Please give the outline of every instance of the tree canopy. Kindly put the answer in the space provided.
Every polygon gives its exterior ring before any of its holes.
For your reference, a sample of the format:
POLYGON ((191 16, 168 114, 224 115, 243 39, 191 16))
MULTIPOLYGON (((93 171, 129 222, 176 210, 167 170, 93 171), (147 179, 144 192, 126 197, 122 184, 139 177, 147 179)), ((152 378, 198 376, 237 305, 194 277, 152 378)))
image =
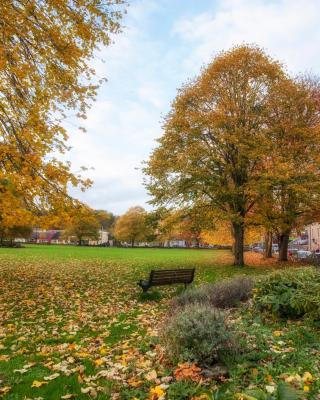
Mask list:
MULTIPOLYGON (((91 183, 81 178, 79 174, 72 173, 70 163, 62 161, 58 154, 64 154, 68 149, 66 142, 68 136, 63 121, 68 110, 75 110, 79 118, 84 117, 101 81, 96 77, 91 61, 100 45, 109 45, 111 36, 119 31, 123 0, 67 0, 11 0, 0 2, 0 179, 1 205, 10 204, 10 193, 3 182, 9 182, 15 193, 23 200, 26 210, 36 214, 43 210, 55 212, 68 202, 72 205, 72 200, 67 193, 68 185, 79 185, 84 189, 91 183)), ((14 217, 15 211, 12 207, 11 212, 14 217)))
POLYGON ((99 240, 99 230, 101 226, 97 218, 95 211, 84 205, 83 205, 74 209, 71 219, 64 232, 64 237, 70 239, 75 238, 79 245, 82 245, 84 240, 99 240))
POLYGON ((146 240, 148 235, 147 228, 147 214, 145 210, 141 206, 137 206, 131 208, 125 213, 118 218, 115 225, 114 234, 117 240, 129 242, 133 247, 136 241, 141 241, 146 240))
MULTIPOLYGON (((314 166, 320 166, 313 150, 318 148, 319 138, 318 131, 319 127, 315 101, 307 87, 290 78, 279 63, 268 56, 259 47, 243 45, 221 53, 204 69, 199 77, 186 84, 180 89, 164 122, 164 134, 158 141, 158 146, 152 153, 144 171, 148 177, 146 184, 155 205, 162 205, 168 204, 182 206, 199 203, 208 205, 222 220, 230 223, 233 235, 235 264, 240 265, 244 263, 243 255, 244 233, 246 225, 251 224, 252 213, 258 211, 257 205, 271 189, 268 185, 272 179, 273 194, 279 194, 280 180, 291 178, 291 190, 297 185, 301 185, 300 194, 309 189, 304 184, 310 168, 306 159, 299 165, 293 168, 302 156, 302 147, 306 148, 305 157, 310 158, 314 166), (289 160, 286 164, 285 157, 289 154, 289 160)), ((294 200, 298 206, 302 196, 294 200)))

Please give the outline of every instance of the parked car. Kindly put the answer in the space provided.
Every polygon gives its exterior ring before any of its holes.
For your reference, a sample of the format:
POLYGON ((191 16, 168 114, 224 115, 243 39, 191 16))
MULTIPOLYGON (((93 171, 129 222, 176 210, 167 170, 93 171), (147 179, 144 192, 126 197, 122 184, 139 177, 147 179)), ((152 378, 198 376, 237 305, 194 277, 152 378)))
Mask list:
POLYGON ((289 248, 288 251, 289 256, 293 256, 296 257, 298 252, 299 251, 301 251, 297 248, 289 248))
POLYGON ((296 254, 297 259, 305 259, 309 257, 313 254, 311 251, 303 250, 298 250, 296 254))
POLYGON ((264 249, 263 247, 259 246, 255 246, 255 248, 254 246, 252 250, 255 252, 262 253, 263 253, 264 249))

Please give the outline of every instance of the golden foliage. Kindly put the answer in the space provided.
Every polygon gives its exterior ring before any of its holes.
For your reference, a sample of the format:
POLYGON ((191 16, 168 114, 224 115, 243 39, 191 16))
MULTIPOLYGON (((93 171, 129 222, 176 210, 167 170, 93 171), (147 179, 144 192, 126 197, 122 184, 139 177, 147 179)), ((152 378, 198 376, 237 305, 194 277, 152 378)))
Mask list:
MULTIPOLYGON (((216 223, 216 228, 214 229, 204 231, 201 236, 202 240, 206 243, 214 245, 232 245, 234 240, 232 233, 231 224, 226 221, 221 221, 216 223)), ((263 229, 261 226, 257 227, 253 226, 247 226, 245 229, 245 244, 251 244, 256 242, 260 242, 263 235, 263 229)))
MULTIPOLYGON (((61 122, 66 118, 66 110, 79 110, 78 117, 84 117, 90 101, 94 98, 100 82, 95 78, 95 72, 89 65, 95 51, 100 44, 110 44, 110 35, 119 31, 120 7, 122 0, 111 0, 107 2, 100 0, 50 0, 46 1, 32 0, 26 2, 9 0, 0 2, 0 165, 0 182, 8 181, 19 199, 23 197, 24 207, 34 214, 44 213, 48 216, 50 211, 54 214, 62 209, 70 207, 72 201, 67 194, 68 185, 79 185, 85 189, 90 182, 71 172, 69 163, 55 157, 59 153, 65 153, 68 149, 66 142, 68 135, 61 122)), ((18 203, 10 201, 10 193, 3 193, 1 184, 0 212, 3 219, 18 218, 16 213, 21 211, 18 203)))
POLYGON ((64 231, 64 236, 69 239, 76 238, 77 242, 81 244, 83 240, 97 240, 99 237, 99 232, 100 224, 95 211, 84 205, 80 205, 70 214, 71 217, 69 223, 65 232, 64 231))
POLYGON ((146 214, 145 210, 141 207, 137 206, 131 208, 124 214, 118 218, 115 225, 114 234, 117 240, 129 242, 133 246, 135 241, 141 241, 145 239, 147 233, 146 218, 146 214))
POLYGON ((189 82, 180 89, 164 122, 164 134, 158 141, 158 147, 154 150, 144 171, 150 178, 147 186, 155 204, 162 205, 168 204, 185 205, 207 204, 218 216, 219 220, 229 221, 232 226, 236 264, 243 264, 242 246, 244 230, 252 213, 266 212, 277 213, 273 222, 264 215, 255 222, 264 225, 277 224, 289 230, 302 213, 309 213, 313 207, 319 207, 320 179, 319 84, 293 80, 284 71, 281 65, 269 57, 260 49, 254 46, 242 45, 220 54, 204 69, 199 77, 189 82), (271 209, 265 202, 270 200, 271 209))

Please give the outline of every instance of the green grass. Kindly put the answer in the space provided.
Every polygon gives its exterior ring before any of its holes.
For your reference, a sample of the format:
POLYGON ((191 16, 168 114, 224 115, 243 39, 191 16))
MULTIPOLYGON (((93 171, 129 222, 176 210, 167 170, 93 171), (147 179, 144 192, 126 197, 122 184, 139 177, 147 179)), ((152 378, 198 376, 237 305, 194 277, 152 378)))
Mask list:
POLYGON ((270 267, 261 267, 257 268, 249 267, 243 268, 230 265, 232 261, 230 252, 226 250, 178 249, 136 248, 110 248, 69 246, 53 245, 28 245, 24 248, 18 249, 4 248, 0 248, 0 260, 19 262, 51 262, 64 263, 69 261, 74 262, 92 262, 96 261, 100 265, 105 265, 110 268, 114 265, 132 268, 129 279, 133 277, 136 280, 147 274, 152 268, 190 268, 195 267, 197 270, 196 279, 196 283, 200 281, 212 281, 237 274, 256 274, 263 273, 270 270, 270 267))
MULTIPOLYGON (((22 399, 59 399, 67 394, 77 399, 109 399, 118 394, 118 399, 149 398, 150 390, 161 383, 161 378, 171 376, 174 366, 166 365, 162 360, 159 336, 169 301, 181 288, 176 286, 154 289, 146 296, 141 296, 141 290, 135 283, 140 279, 146 277, 152 268, 196 267, 195 285, 205 282, 211 282, 239 274, 258 275, 269 272, 271 267, 235 267, 230 265, 231 259, 229 251, 165 249, 125 249, 35 245, 20 249, 0 249, 0 392, 5 400, 22 399), (155 370, 158 378, 149 381, 146 375, 155 370), (46 382, 39 387, 34 387, 35 381, 46 382), (54 374, 60 374, 54 380, 45 380, 54 374)), ((294 369, 301 373, 308 367, 314 374, 317 352, 313 358, 307 356, 318 337, 315 331, 307 327, 286 331, 285 339, 294 343, 298 352, 288 356, 270 352, 270 342, 273 330, 283 327, 273 320, 263 324, 260 318, 247 312, 238 316, 239 332, 259 346, 250 352, 251 359, 244 357, 238 361, 240 368, 230 365, 232 380, 228 384, 240 388, 248 384, 253 365, 259 370, 255 383, 260 384, 266 371, 266 364, 275 378, 287 369, 291 373, 294 369), (299 368, 288 368, 288 362, 300 364, 299 368), (273 364, 272 357, 277 358, 277 363, 273 364)), ((188 382, 173 382, 167 390, 170 400, 185 399, 208 390, 215 386, 215 382, 202 386, 188 382)))

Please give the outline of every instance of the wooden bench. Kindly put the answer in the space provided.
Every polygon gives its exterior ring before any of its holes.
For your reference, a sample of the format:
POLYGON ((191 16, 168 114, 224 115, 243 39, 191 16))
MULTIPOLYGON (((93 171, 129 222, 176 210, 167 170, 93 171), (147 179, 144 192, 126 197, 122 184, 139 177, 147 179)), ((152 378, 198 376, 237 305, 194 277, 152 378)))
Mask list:
POLYGON ((185 287, 193 281, 194 277, 195 269, 186 269, 164 270, 152 270, 150 273, 149 280, 139 280, 138 285, 142 288, 143 292, 147 292, 150 287, 154 286, 158 286, 176 284, 184 284, 185 287))

